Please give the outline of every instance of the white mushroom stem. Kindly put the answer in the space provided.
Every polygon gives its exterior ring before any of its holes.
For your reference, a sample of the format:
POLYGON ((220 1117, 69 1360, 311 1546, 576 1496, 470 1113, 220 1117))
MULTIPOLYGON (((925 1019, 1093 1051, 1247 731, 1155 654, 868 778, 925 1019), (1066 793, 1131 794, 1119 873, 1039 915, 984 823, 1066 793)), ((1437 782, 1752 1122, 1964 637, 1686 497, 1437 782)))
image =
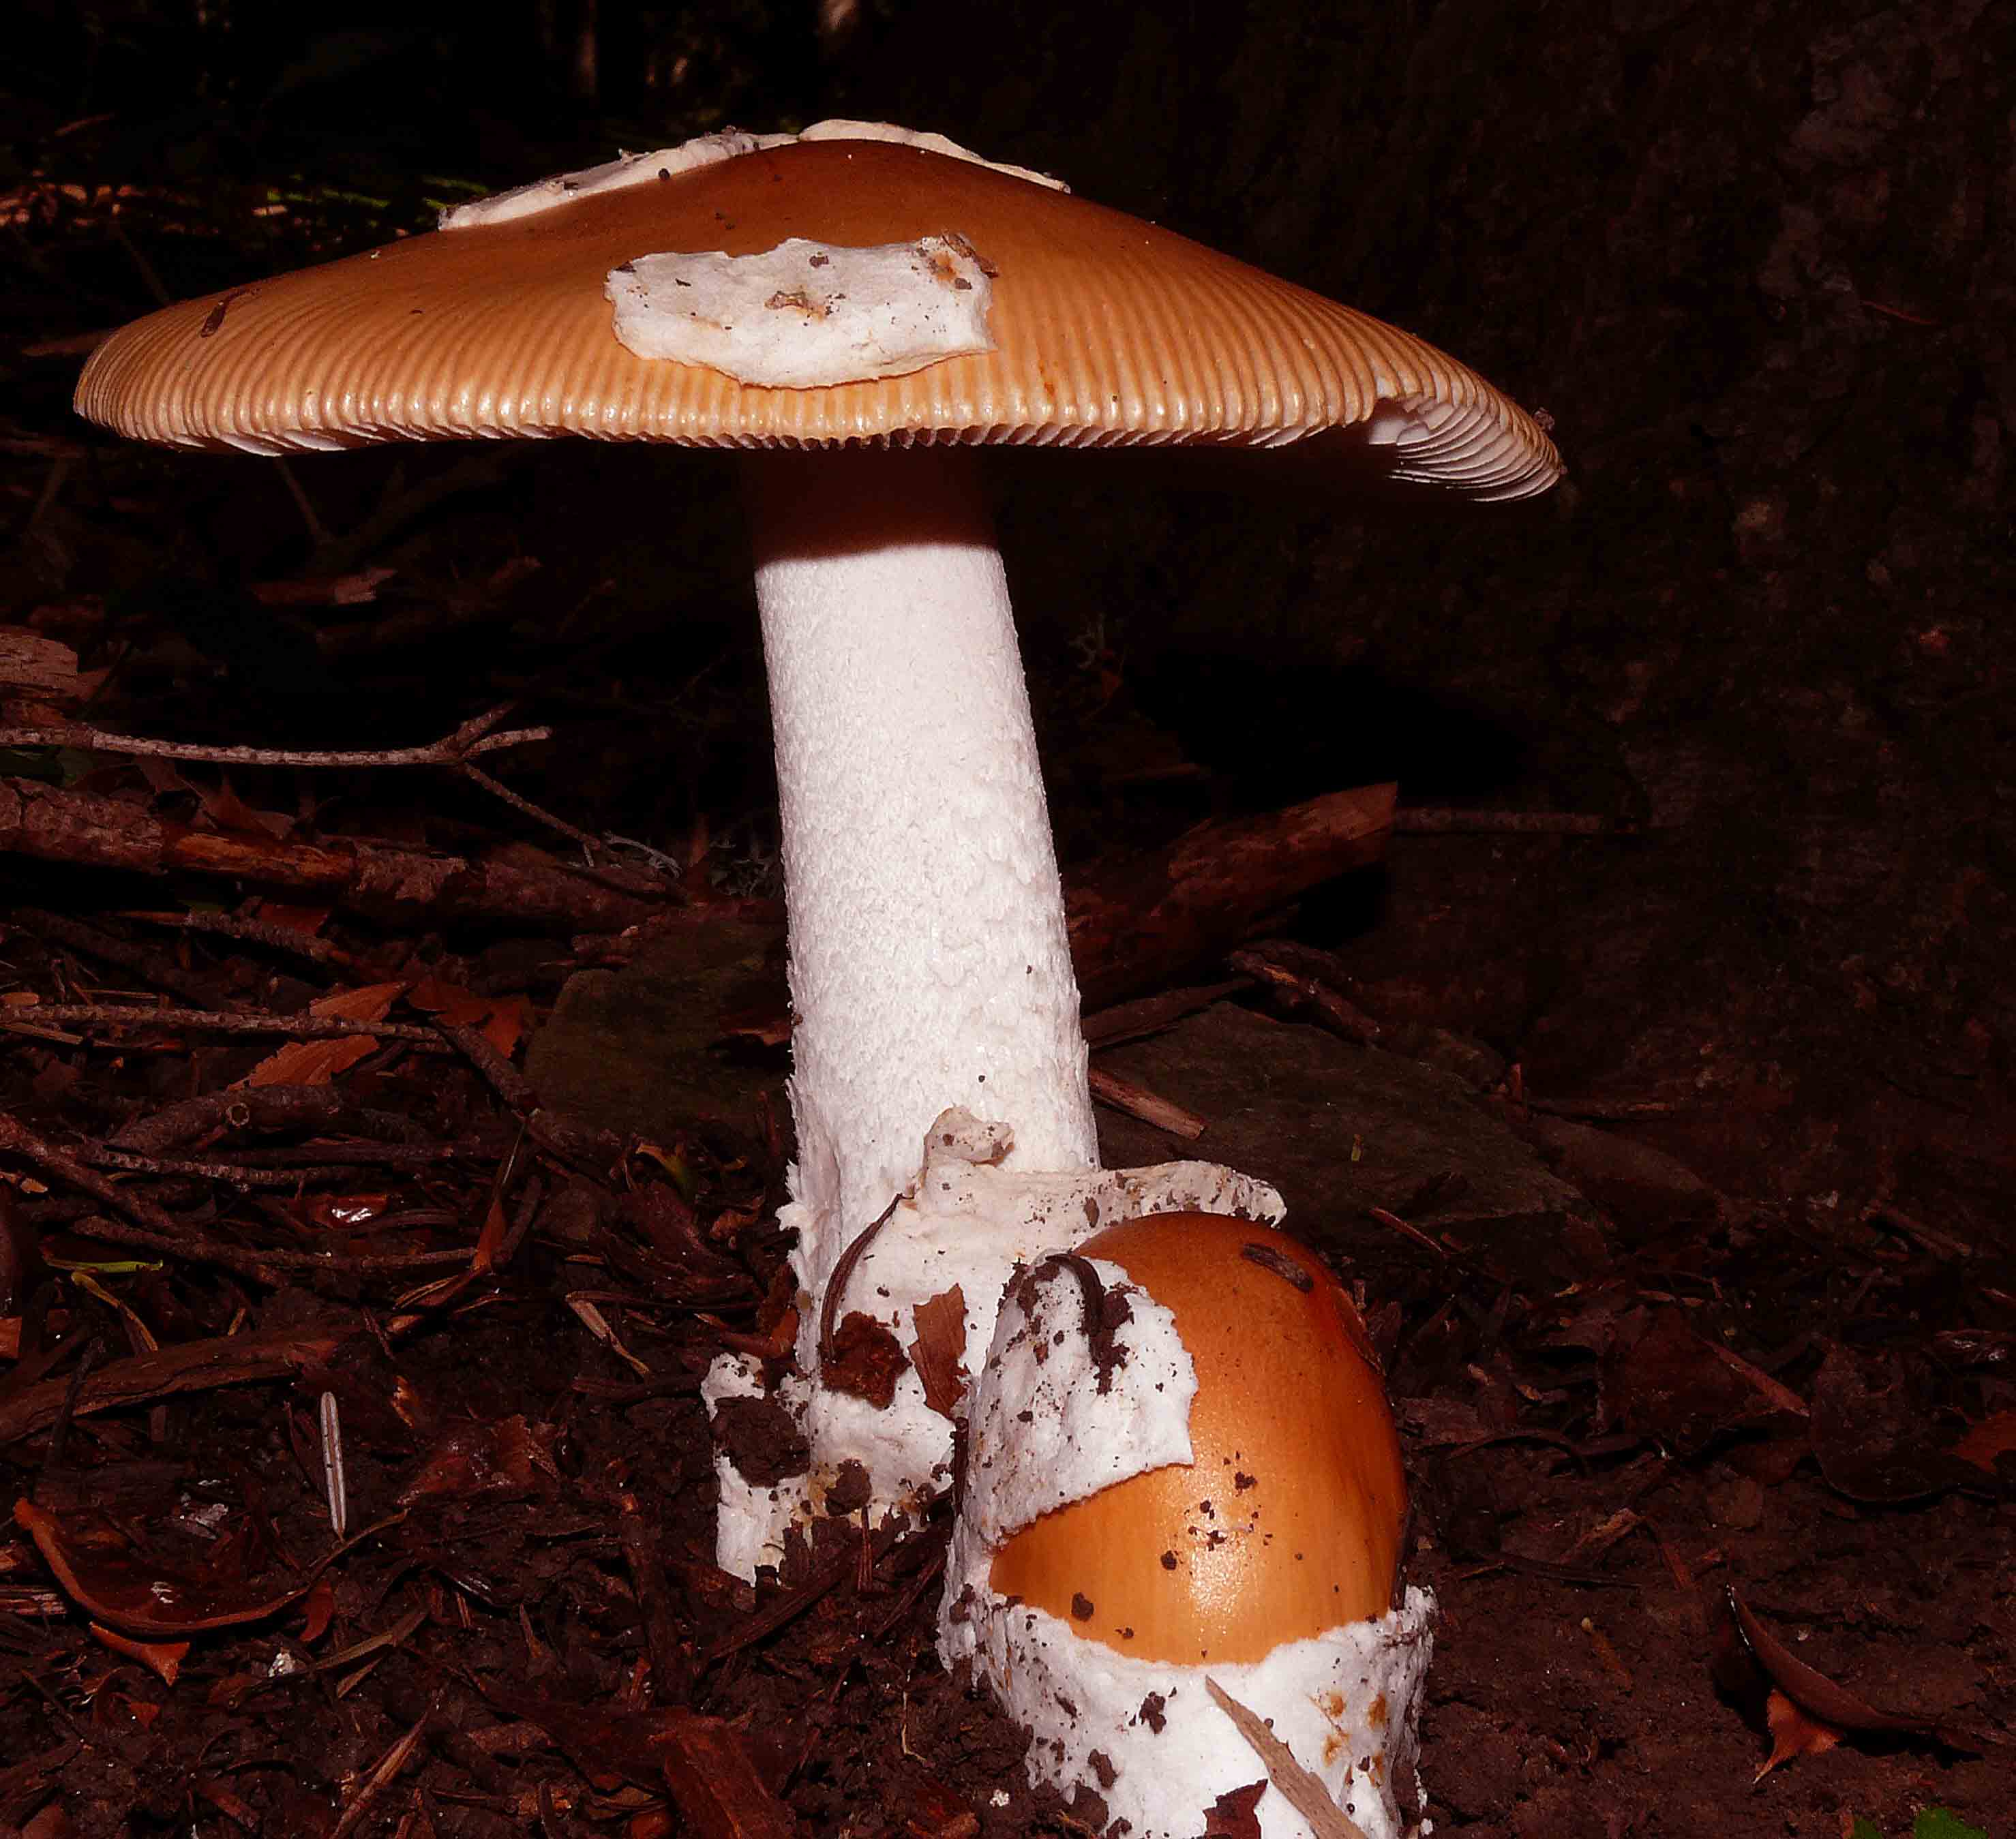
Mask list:
POLYGON ((920 1143, 934 1118, 953 1105, 1012 1126, 1006 1169, 1057 1173, 1093 1168, 1097 1156, 1078 1007, 1042 782, 1004 571, 970 455, 956 447, 750 455, 744 462, 774 725, 795 1022, 790 1095, 799 1143, 794 1186, 800 1277, 816 1302, 846 1244, 916 1177, 920 1143))

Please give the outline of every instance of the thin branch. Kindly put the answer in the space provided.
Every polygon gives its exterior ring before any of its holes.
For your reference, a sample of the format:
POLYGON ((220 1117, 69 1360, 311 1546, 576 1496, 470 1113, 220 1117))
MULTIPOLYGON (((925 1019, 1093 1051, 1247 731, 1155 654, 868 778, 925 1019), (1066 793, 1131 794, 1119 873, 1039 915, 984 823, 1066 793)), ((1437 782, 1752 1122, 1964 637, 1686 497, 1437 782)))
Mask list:
POLYGON ((816 1348, 816 1361, 822 1369, 837 1357, 834 1334, 839 1305, 856 1265, 906 1196, 899 1192, 882 1213, 848 1242, 829 1278, 822 1305, 816 1348))
POLYGON ((0 729, 0 747, 69 747, 90 751, 226 765, 324 768, 401 767, 425 765, 459 767, 476 755, 552 738, 552 729, 542 726, 491 733, 487 731, 510 710, 508 703, 476 718, 435 742, 411 748, 377 750, 299 750, 172 741, 77 726, 0 729))
POLYGON ((437 1036, 463 1056, 508 1107, 523 1117, 538 1108, 538 1095, 529 1081, 494 1045, 480 1028, 443 1020, 434 1024, 437 1036))
POLYGON ((79 1024, 174 1027, 222 1034, 283 1035, 297 1038, 329 1038, 361 1035, 402 1041, 433 1052, 448 1051, 436 1028, 423 1025, 304 1014, 279 1016, 229 1013, 182 1007, 143 1007, 137 1005, 41 1003, 6 1012, 0 1018, 0 1029, 11 1022, 79 1024))
POLYGON ((1097 1067, 1089 1068, 1088 1080, 1093 1099, 1186 1142, 1201 1138, 1208 1126, 1206 1119, 1154 1092, 1097 1067))
POLYGON ((636 878, 610 868, 582 872, 524 849, 481 853, 452 852, 333 836, 310 844, 247 833, 200 831, 160 818, 138 802, 15 778, 0 777, 0 851, 80 867, 118 869, 153 876, 186 870, 307 894, 376 923, 425 916, 431 923, 506 920, 516 927, 577 934, 619 933, 662 913, 668 891, 655 882, 640 893, 636 878))
POLYGON ((1318 1839, 1369 1839, 1363 1829, 1337 1805, 1319 1776, 1301 1765, 1288 1746, 1275 1735, 1265 1721, 1222 1689, 1214 1678, 1206 1675, 1206 1692, 1229 1718, 1264 1766, 1275 1790, 1306 1821, 1318 1839))
POLYGON ((218 1182, 244 1188, 289 1192, 320 1182, 354 1179, 357 1169, 430 1169, 458 1163, 495 1159, 493 1152, 458 1145, 405 1146, 379 1143, 351 1146, 315 1144, 297 1149, 244 1152, 244 1159, 196 1159, 153 1156, 124 1150, 93 1148, 85 1152, 85 1160, 92 1166, 155 1178, 184 1177, 218 1182))
POLYGON ((163 1234, 94 1215, 70 1222, 66 1229, 77 1235, 154 1253, 161 1258, 217 1265, 255 1283, 275 1288, 290 1279, 301 1281, 330 1276, 347 1279, 377 1275, 405 1276, 447 1268, 466 1267, 470 1253, 466 1247, 405 1254, 355 1254, 246 1247, 183 1233, 163 1234))
POLYGON ((130 1189, 122 1187, 85 1166, 73 1155, 37 1134, 10 1114, 0 1112, 0 1151, 17 1155, 103 1204, 124 1215, 172 1244, 183 1230, 178 1222, 157 1203, 130 1189))
MULTIPOLYGON (((456 762, 457 770, 464 777, 527 817, 552 829, 581 845, 593 863, 606 848, 603 840, 529 800, 464 758, 456 762)), ((545 735, 549 730, 527 731, 524 733, 545 735)))
POLYGON ((217 935, 297 955, 315 963, 349 969, 357 962, 353 955, 333 943, 283 924, 233 915, 128 909, 111 916, 155 927, 217 935))
MULTIPOLYGON (((290 1328, 249 1331, 238 1336, 175 1344, 153 1354, 113 1362, 90 1376, 75 1406, 77 1416, 89 1415, 184 1393, 282 1377, 328 1360, 344 1337, 333 1332, 290 1328)), ((67 1380, 45 1380, 0 1402, 0 1446, 49 1427, 63 1408, 67 1380)))

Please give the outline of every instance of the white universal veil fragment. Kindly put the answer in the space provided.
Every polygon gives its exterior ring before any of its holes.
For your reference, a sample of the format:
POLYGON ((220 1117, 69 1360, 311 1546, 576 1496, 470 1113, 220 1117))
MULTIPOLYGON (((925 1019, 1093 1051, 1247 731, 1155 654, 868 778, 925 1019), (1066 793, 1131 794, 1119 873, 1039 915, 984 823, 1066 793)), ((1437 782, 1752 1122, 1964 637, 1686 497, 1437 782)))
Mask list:
MULTIPOLYGON (((793 1407, 812 1427, 814 1470, 803 1485, 726 1491, 721 1552, 738 1569, 774 1552, 783 1521, 852 1463, 873 1472, 873 1505, 896 1506, 943 1467, 951 1436, 941 1413, 902 1430, 823 1395, 815 1323, 842 1251, 920 1175, 920 1146, 948 1107, 999 1125, 988 1153, 988 1219, 974 1222, 970 1326, 985 1333, 981 1273, 1024 1251, 1057 1178, 1096 1197, 1101 1186, 1058 883, 1006 585, 967 448, 980 443, 1334 447, 1355 462, 1482 498, 1544 491, 1559 463, 1535 423, 1463 365, 1398 329, 946 142, 873 124, 825 123, 796 136, 724 133, 534 185, 448 214, 443 232, 171 308, 121 330, 93 354, 77 394, 81 412, 130 436, 266 453, 391 440, 580 435, 743 449, 776 727, 795 1006, 796 1265, 807 1297, 793 1407)), ((880 1282, 863 1294, 906 1347, 919 1296, 880 1282)), ((1143 1205, 1161 1205, 1196 1183, 1183 1173, 1136 1182, 1143 1205)), ((1222 1204, 1266 1214, 1267 1192, 1251 1185, 1222 1204)), ((750 1383, 732 1366, 716 1374, 718 1395, 750 1383)))

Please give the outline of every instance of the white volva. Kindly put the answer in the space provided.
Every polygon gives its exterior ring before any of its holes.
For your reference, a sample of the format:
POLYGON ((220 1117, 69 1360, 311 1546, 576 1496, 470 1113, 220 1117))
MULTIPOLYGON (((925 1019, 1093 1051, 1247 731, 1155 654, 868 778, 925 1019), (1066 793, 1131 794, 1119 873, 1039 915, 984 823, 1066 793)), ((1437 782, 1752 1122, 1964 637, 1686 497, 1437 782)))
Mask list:
MULTIPOLYGON (((971 1369, 992 1341, 1006 1287, 1017 1266, 1074 1245, 1112 1222, 1151 1214, 1204 1211, 1273 1223, 1282 1216, 1281 1199, 1272 1187, 1215 1164, 1187 1160, 1136 1169, 1050 1171, 1010 1166, 1010 1128, 952 1108, 932 1121, 904 1185, 904 1196, 849 1271, 835 1316, 859 1310, 886 1325, 905 1350, 916 1341, 916 1307, 956 1289, 964 1305, 966 1364, 971 1369)), ((952 1423, 931 1405, 914 1367, 901 1373, 890 1405, 880 1408, 844 1391, 809 1384, 801 1376, 817 1372, 819 1310, 808 1309, 801 1323, 797 1373, 783 1380, 778 1395, 804 1430, 815 1455, 810 1472, 782 1482, 759 1485, 742 1477, 725 1452, 715 1458, 721 1496, 716 1561, 734 1574, 751 1578, 760 1565, 781 1565, 790 1528, 815 1511, 844 1463, 859 1465, 878 1505, 909 1512, 950 1478, 952 1423)), ((1188 1382, 1158 1395, 1111 1452, 1083 1446, 1066 1459, 1060 1443, 1037 1430, 1020 1450, 1021 1489, 992 1483, 989 1499, 1052 1506, 1121 1474, 1121 1465, 1187 1454, 1188 1382)), ((851 1236, 798 1200, 783 1212, 800 1233, 794 1269, 808 1297, 825 1297, 836 1261, 851 1236)), ((754 1360, 729 1355, 717 1362, 702 1390, 711 1411, 723 1399, 761 1395, 761 1369, 754 1360)), ((1004 1467, 1005 1451, 993 1445, 973 1458, 993 1472, 1004 1467)))
MULTIPOLYGON (((1389 1613, 1280 1645, 1259 1662, 1187 1664, 1132 1657, 1080 1633, 1052 1614, 994 1589, 990 1570, 1001 1546, 1046 1511, 1191 1454, 1187 1424, 1195 1374, 1170 1315, 1111 1263, 1094 1261, 1103 1281, 1127 1287, 1133 1317, 1119 1333, 1128 1357, 1115 1374, 1103 1374, 1092 1355, 1076 1285, 1060 1278, 1006 1301, 998 1313, 990 1353, 972 1387, 965 1502, 955 1525, 940 1610, 940 1654, 949 1663, 964 1659, 1032 1738, 1024 1762, 1031 1782, 1097 1787, 1107 1814, 1136 1839, 1192 1839, 1218 1798, 1263 1777, 1265 1769, 1207 1690, 1208 1679, 1264 1719, 1369 1839, 1406 1839, 1402 1801, 1417 1798, 1417 1716, 1433 1640, 1434 1600, 1416 1586, 1389 1613)), ((1254 1809, 1262 1839, 1317 1839, 1314 1828, 1278 1790, 1269 1788, 1254 1809)))

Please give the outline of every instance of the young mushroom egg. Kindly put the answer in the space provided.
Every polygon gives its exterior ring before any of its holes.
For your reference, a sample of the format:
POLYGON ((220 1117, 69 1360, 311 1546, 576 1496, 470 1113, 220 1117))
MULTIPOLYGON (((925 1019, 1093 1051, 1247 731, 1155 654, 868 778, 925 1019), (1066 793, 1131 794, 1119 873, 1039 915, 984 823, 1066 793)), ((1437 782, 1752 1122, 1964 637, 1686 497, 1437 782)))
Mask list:
POLYGON ((1383 1614, 1391 1603, 1406 1499, 1399 1449, 1377 1366, 1356 1308, 1315 1255, 1282 1234, 1226 1217, 1177 1215, 1132 1220, 1106 1229, 1078 1247, 1081 1257, 1110 1261, 1170 1312, 1197 1377, 1189 1420, 1192 1462, 1152 1469, 1045 1514, 1010 1538, 992 1559, 992 1588, 1076 1623, 1080 1634, 1140 1658, 1183 1663, 1257 1661, 1282 1643, 1383 1614))
MULTIPOLYGON (((1267 1770, 1211 1694, 1214 1686, 1262 1719, 1370 1839, 1397 1839, 1414 1796, 1415 1713, 1431 1644, 1431 1602, 1420 1589, 1397 1589, 1406 1493, 1399 1443, 1376 1359, 1353 1301, 1314 1254, 1275 1229, 1228 1216, 1172 1213, 1125 1221, 1035 1268, 1011 1287, 974 1403, 966 1492, 949 1570, 944 1643, 1031 1732, 1031 1777, 1100 1795, 1107 1823, 1143 1839, 1190 1839, 1219 1799, 1264 1782, 1267 1770)), ((1314 1829, 1278 1790, 1269 1788, 1254 1808, 1262 1839, 1305 1839, 1314 1829)))

